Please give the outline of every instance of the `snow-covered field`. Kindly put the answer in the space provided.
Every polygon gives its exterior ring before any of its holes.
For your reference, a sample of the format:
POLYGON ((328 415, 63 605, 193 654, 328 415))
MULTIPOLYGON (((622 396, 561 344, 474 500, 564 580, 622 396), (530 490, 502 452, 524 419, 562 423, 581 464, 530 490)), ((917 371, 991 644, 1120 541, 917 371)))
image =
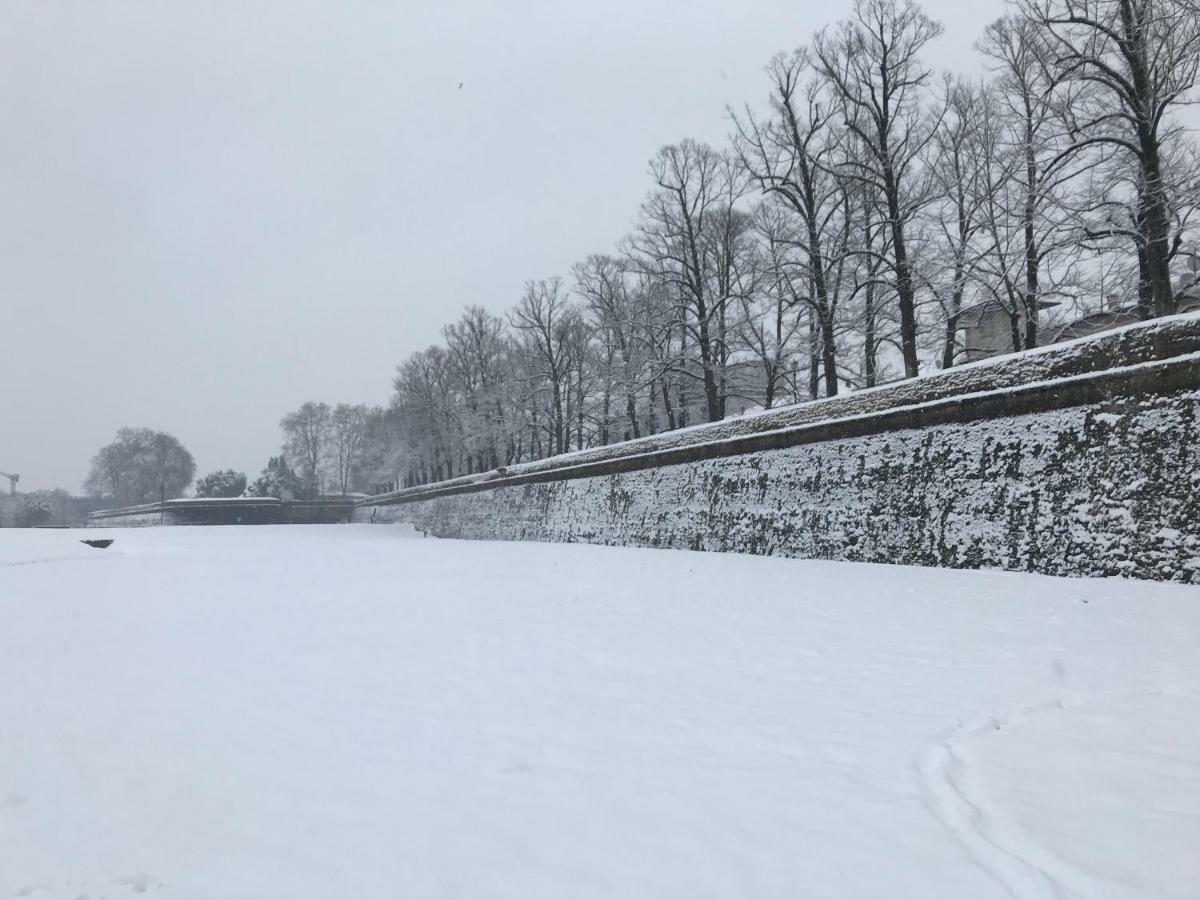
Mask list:
POLYGON ((92 531, 117 543, 104 552, 78 544, 79 531, 0 531, 0 898, 355 898, 786 898, 1197 897, 1200 869, 1200 588, 599 547, 422 540, 390 526, 282 526, 92 531))

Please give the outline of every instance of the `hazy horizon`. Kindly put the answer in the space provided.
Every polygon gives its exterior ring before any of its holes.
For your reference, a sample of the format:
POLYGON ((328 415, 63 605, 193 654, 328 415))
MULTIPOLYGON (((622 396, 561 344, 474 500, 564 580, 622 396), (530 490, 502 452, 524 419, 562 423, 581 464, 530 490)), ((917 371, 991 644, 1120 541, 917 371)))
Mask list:
MULTIPOLYGON (((161 7, 148 1, 100 7, 11 3, 1 18, 3 105, 8 139, 0 153, 4 296, 0 470, 21 473, 21 489, 80 488, 90 457, 124 425, 168 430, 196 457, 198 475, 229 466, 255 476, 280 444, 278 420, 305 400, 381 404, 388 400, 394 367, 410 353, 439 340, 440 329, 470 303, 499 312, 514 304, 526 279, 561 275, 588 253, 607 251, 629 229, 650 183, 645 164, 660 146, 689 136, 719 144, 729 132, 726 105, 762 104, 768 88, 762 68, 774 52, 793 48, 850 11, 849 0, 834 4, 622 2, 591 7, 525 2, 501 12, 488 3, 460 3, 413 11, 362 4, 267 3, 161 7)), ((926 61, 934 68, 974 73, 982 66, 971 45, 1004 4, 990 0, 980 10, 942 0, 923 5, 947 29, 926 61)))

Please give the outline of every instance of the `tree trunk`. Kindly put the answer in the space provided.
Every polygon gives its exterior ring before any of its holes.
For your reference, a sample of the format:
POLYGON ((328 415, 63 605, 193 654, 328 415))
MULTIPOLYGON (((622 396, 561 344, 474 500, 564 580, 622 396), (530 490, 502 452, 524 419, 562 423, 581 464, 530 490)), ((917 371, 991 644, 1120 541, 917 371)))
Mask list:
POLYGON ((839 383, 836 366, 834 335, 834 323, 830 314, 823 312, 821 318, 821 352, 824 375, 826 397, 832 397, 838 395, 839 383))
POLYGON ((670 400, 669 385, 664 377, 660 381, 665 413, 667 417, 668 425, 668 429, 673 430, 677 427, 676 422, 676 416, 670 400))
POLYGON ((602 398, 602 411, 601 415, 600 440, 600 445, 607 445, 610 441, 610 418, 611 396, 610 388, 606 385, 602 398))
POLYGON ((809 391, 810 399, 817 399, 819 395, 820 374, 819 367, 819 337, 815 319, 810 312, 809 321, 809 391))
POLYGON ((703 321, 700 325, 698 341, 703 371, 703 382, 706 405, 706 413, 709 422, 720 421, 718 386, 713 372, 713 361, 707 325, 703 321))
POLYGON ((872 279, 864 289, 864 378, 866 387, 874 387, 877 382, 876 310, 875 303, 875 286, 872 273, 872 279))
POLYGON ((577 369, 576 386, 576 443, 577 449, 584 450, 584 399, 583 376, 583 362, 581 359, 577 369))
MULTIPOLYGON (((1144 241, 1135 241, 1138 267, 1138 314, 1141 319, 1148 320, 1154 316, 1154 300, 1150 281, 1148 256, 1146 250, 1146 245, 1144 241)), ((1103 298, 1106 303, 1108 298, 1103 298)))
POLYGON ((1153 144, 1152 156, 1145 161, 1145 177, 1149 186, 1146 192, 1146 205, 1147 266, 1155 316, 1171 315, 1177 310, 1170 274, 1170 226, 1166 195, 1162 187, 1157 145, 1153 144))
MULTIPOLYGON (((898 306, 900 314, 901 347, 906 377, 916 377, 919 373, 919 362, 917 354, 917 327, 915 305, 915 295, 910 262, 908 258, 905 232, 901 218, 898 188, 890 165, 884 168, 885 193, 888 209, 893 246, 898 306)), ((885 144, 881 155, 886 158, 888 151, 885 144)))
POLYGON ((1036 184, 1039 176, 1032 144, 1032 127, 1027 111, 1026 140, 1026 200, 1024 212, 1025 288, 1023 300, 1025 312, 1024 348, 1032 348, 1038 346, 1038 333, 1040 298, 1040 256, 1037 244, 1035 227, 1036 211, 1036 184))
POLYGON ((555 379, 552 387, 554 452, 562 454, 565 441, 564 412, 560 381, 555 379))
POLYGON ((942 362, 942 368, 947 369, 954 365, 957 332, 960 316, 958 312, 953 312, 947 319, 943 345, 942 362))
POLYGON ((1152 121, 1157 98, 1151 79, 1150 63, 1151 53, 1147 43, 1148 23, 1135 13, 1131 0, 1120 0, 1119 9, 1123 42, 1122 49, 1129 64, 1133 93, 1139 102, 1135 112, 1142 182, 1141 202, 1145 224, 1146 246, 1146 267, 1155 316, 1169 315, 1175 312, 1176 306, 1170 275, 1170 209, 1162 174, 1161 151, 1156 122, 1152 121))
POLYGON ((630 425, 632 435, 635 439, 641 436, 637 416, 635 396, 632 390, 628 390, 626 397, 626 412, 630 425))

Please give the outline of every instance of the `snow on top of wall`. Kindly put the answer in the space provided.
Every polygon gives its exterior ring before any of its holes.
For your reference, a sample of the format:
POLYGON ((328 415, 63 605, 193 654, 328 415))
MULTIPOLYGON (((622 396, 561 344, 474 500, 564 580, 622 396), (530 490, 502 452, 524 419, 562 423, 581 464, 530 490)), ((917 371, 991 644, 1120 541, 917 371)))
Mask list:
POLYGON ((260 504, 267 505, 276 504, 281 502, 278 498, 270 497, 242 497, 204 497, 174 498, 166 501, 167 504, 182 504, 189 503, 212 504, 260 504))

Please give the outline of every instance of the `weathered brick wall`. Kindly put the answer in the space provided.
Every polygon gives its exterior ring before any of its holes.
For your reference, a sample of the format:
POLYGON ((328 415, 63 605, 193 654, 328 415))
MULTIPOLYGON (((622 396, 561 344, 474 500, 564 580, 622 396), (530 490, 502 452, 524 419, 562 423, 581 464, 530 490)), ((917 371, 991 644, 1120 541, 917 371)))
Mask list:
POLYGON ((406 522, 439 537, 560 541, 733 551, 840 560, 961 567, 991 567, 1065 575, 1109 575, 1200 582, 1200 358, 1188 355, 1163 362, 1087 375, 1058 387, 977 394, 916 409, 882 409, 868 416, 781 431, 759 450, 746 440, 603 464, 500 479, 493 483, 434 489, 430 496, 367 502, 356 513, 357 521, 406 522))

